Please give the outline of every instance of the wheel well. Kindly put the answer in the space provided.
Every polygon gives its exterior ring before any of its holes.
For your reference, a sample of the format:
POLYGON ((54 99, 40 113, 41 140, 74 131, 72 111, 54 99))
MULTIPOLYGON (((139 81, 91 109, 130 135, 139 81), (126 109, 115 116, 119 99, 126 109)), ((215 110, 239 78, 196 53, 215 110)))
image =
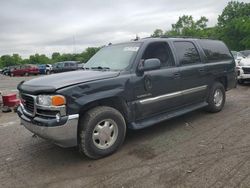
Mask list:
POLYGON ((224 75, 224 77, 219 77, 214 80, 218 82, 220 82, 224 87, 226 91, 227 89, 227 79, 224 75))
MULTIPOLYGON (((114 108, 120 112, 123 116, 125 120, 126 124, 127 124, 129 117, 129 110, 127 105, 125 101, 125 100, 122 99, 118 97, 110 97, 112 98, 107 98, 103 99, 88 103, 89 104, 84 105, 84 107, 80 110, 79 115, 80 113, 80 118, 83 118, 85 113, 89 110, 95 107, 100 106, 108 106, 114 108)), ((78 123, 77 138, 78 144, 79 142, 79 125, 78 123)))
POLYGON ((89 110, 95 107, 100 106, 108 106, 114 108, 120 112, 123 116, 126 122, 128 121, 129 113, 128 107, 125 101, 119 97, 109 97, 111 98, 107 98, 103 99, 88 103, 89 104, 83 105, 85 106, 81 109, 79 114, 82 115, 89 110))

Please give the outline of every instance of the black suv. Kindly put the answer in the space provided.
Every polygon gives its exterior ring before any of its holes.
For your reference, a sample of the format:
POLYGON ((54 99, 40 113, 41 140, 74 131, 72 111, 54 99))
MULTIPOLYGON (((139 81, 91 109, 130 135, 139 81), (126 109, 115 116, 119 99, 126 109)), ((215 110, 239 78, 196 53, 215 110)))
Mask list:
POLYGON ((22 102, 18 110, 21 122, 28 130, 63 147, 78 146, 80 151, 89 157, 97 159, 113 153, 122 145, 128 128, 133 129, 141 129, 200 108, 204 108, 211 112, 220 112, 225 104, 225 91, 236 86, 235 63, 234 58, 224 43, 216 40, 176 38, 148 38, 142 40, 108 46, 103 48, 87 62, 82 70, 37 78, 18 85, 22 102))

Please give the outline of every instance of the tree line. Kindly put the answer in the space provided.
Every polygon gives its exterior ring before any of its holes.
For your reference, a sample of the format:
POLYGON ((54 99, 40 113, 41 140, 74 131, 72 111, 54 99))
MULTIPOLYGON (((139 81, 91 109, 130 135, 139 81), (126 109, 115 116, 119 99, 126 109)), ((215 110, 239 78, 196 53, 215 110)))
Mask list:
POLYGON ((181 16, 175 24, 173 24, 170 30, 165 31, 161 29, 156 29, 150 37, 165 37, 184 36, 191 37, 208 38, 219 39, 225 42, 231 50, 241 51, 240 50, 250 49, 250 3, 247 3, 235 1, 230 1, 227 5, 219 16, 218 15, 217 24, 213 27, 207 27, 208 19, 203 16, 200 19, 196 20, 190 15, 185 15, 181 16))
MULTIPOLYGON (((165 31, 161 29, 156 29, 150 37, 171 37, 180 36, 193 37, 210 38, 219 39, 223 41, 228 45, 230 49, 239 51, 241 50, 250 49, 250 3, 247 3, 235 1, 230 1, 227 5, 217 19, 218 23, 213 27, 207 27, 208 19, 203 16, 200 19, 196 20, 190 15, 184 15, 180 17, 177 22, 173 24, 170 30, 165 31)), ((61 54, 55 51, 50 58, 43 54, 38 54, 32 55, 26 59, 22 59, 19 54, 8 55, 4 55, 0 57, 0 68, 13 65, 24 64, 52 64, 56 62, 69 60, 74 61, 78 61, 84 63, 88 61, 101 47, 90 47, 81 53, 75 54, 66 53, 68 54, 61 54)))
POLYGON ((78 61, 82 63, 84 63, 88 61, 100 48, 101 47, 88 47, 86 50, 81 53, 76 54, 66 53, 61 54, 58 52, 54 52, 50 58, 43 54, 39 54, 31 55, 30 57, 26 59, 22 59, 22 57, 18 54, 8 55, 4 55, 0 57, 0 68, 9 66, 27 64, 51 64, 62 61, 78 61))

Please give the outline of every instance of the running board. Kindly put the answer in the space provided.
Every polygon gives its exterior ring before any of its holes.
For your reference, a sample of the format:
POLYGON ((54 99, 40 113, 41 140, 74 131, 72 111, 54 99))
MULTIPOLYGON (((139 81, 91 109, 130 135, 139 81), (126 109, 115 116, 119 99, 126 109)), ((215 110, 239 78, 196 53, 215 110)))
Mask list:
POLYGON ((208 104, 207 102, 203 102, 201 103, 200 103, 186 107, 180 110, 180 109, 175 111, 161 114, 154 116, 150 118, 147 118, 143 120, 136 122, 134 122, 130 123, 129 128, 134 129, 140 129, 148 127, 166 120, 168 120, 172 118, 180 116, 192 111, 202 108, 207 106, 208 104))

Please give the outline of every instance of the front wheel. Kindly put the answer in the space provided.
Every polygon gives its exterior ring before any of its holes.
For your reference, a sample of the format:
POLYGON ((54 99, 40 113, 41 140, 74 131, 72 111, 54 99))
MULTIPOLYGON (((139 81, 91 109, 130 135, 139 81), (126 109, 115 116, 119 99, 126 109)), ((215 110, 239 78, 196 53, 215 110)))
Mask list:
POLYGON ((80 118, 79 124, 78 143, 79 151, 89 157, 95 159, 101 158, 111 154, 115 152, 122 144, 125 138, 126 130, 126 124, 124 118, 121 113, 117 110, 113 108, 105 106, 97 107, 90 110, 83 115, 85 116, 80 118))
POLYGON ((216 112, 218 112, 222 110, 224 106, 226 97, 225 90, 224 86, 219 82, 216 82, 212 87, 210 90, 210 91, 207 102, 208 102, 208 105, 206 109, 207 111, 215 113, 216 112))

